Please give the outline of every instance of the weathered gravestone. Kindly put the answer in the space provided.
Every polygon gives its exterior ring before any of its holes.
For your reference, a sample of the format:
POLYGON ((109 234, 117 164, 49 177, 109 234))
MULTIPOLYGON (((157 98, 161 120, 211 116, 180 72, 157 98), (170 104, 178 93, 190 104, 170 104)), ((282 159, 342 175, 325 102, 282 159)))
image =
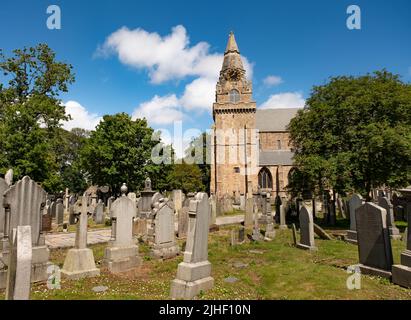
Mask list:
POLYGON ((240 194, 240 210, 244 211, 246 206, 246 196, 244 194, 240 194))
POLYGON ((216 223, 217 213, 216 200, 214 195, 212 194, 209 199, 210 205, 210 231, 218 230, 218 227, 216 223))
POLYGON ((123 272, 138 267, 141 263, 141 259, 138 254, 138 247, 133 239, 133 218, 137 215, 135 202, 127 197, 126 196, 127 188, 124 184, 121 189, 123 195, 115 201, 112 205, 111 219, 115 220, 115 234, 110 242, 110 244, 105 250, 103 265, 107 267, 112 273, 123 272))
POLYGON ((406 250, 401 253, 401 265, 394 265, 392 268, 392 279, 394 283, 402 286, 407 288, 411 288, 411 227, 410 229, 411 223, 411 189, 403 189, 399 191, 401 191, 404 195, 408 201, 407 212, 408 227, 406 228, 404 237, 406 240, 406 250))
POLYGON ((182 190, 173 190, 172 193, 172 200, 174 204, 174 206, 175 214, 178 215, 183 206, 183 194, 182 190))
POLYGON ((163 199, 157 202, 153 210, 154 218, 153 222, 154 226, 153 227, 155 231, 154 234, 154 242, 152 246, 151 253, 155 258, 159 258, 164 259, 172 258, 179 254, 179 249, 178 245, 175 240, 174 221, 174 211, 167 200, 168 199, 163 199))
POLYGON ((64 221, 64 208, 63 201, 62 199, 58 199, 56 202, 55 210, 55 214, 56 220, 57 225, 62 225, 64 221))
POLYGON ((379 197, 378 200, 378 205, 386 210, 387 214, 387 224, 389 232, 391 239, 398 240, 402 239, 400 233, 398 229, 395 225, 394 214, 393 209, 393 205, 392 205, 390 200, 386 197, 379 197))
POLYGON ((35 282, 47 280, 47 269, 50 264, 48 261, 49 257, 49 251, 45 243, 45 236, 42 231, 42 222, 43 208, 46 202, 46 192, 35 182, 26 176, 7 190, 4 194, 3 205, 5 208, 5 212, 7 224, 4 228, 3 243, 3 247, 2 252, 4 265, 0 271, 0 288, 6 288, 6 277, 7 273, 5 265, 9 259, 9 237, 12 236, 12 231, 19 226, 31 226, 32 246, 32 272, 31 281, 35 282))
POLYGON ((288 227, 286 223, 286 217, 285 204, 281 204, 280 207, 280 223, 279 228, 282 229, 288 229, 288 227))
POLYGON ((56 218, 56 205, 57 205, 56 201, 52 201, 50 205, 50 214, 53 220, 54 219, 56 218))
POLYGON ((361 195, 355 194, 350 198, 348 205, 349 206, 350 218, 350 230, 347 231, 347 236, 346 241, 355 244, 357 244, 357 240, 356 221, 356 209, 363 205, 364 201, 361 195))
POLYGON ((271 210, 271 197, 270 193, 266 193, 264 191, 261 195, 261 209, 262 209, 261 213, 262 213, 259 219, 259 223, 262 224, 266 224, 270 222, 271 210))
POLYGON ((387 214, 385 209, 373 203, 367 202, 355 210, 357 236, 360 267, 362 273, 374 275, 389 278, 391 277, 391 270, 393 262, 393 258, 389 233, 387 225, 387 214))
POLYGON ((254 217, 254 223, 252 236, 252 240, 254 241, 258 241, 263 240, 263 238, 260 231, 258 220, 258 207, 257 203, 254 203, 253 207, 254 217))
POLYGON ((12 186, 13 182, 13 176, 14 174, 13 169, 10 169, 6 172, 4 180, 9 187, 12 186))
POLYGON ((305 206, 303 206, 300 210, 299 218, 300 226, 300 241, 297 245, 298 248, 308 250, 317 250, 314 239, 314 226, 313 217, 311 211, 305 206))
POLYGON ((46 200, 46 203, 43 209, 42 220, 42 231, 47 232, 51 231, 52 229, 52 219, 50 209, 51 202, 50 200, 46 200))
POLYGON ((231 230, 231 246, 235 246, 241 244, 243 244, 245 240, 245 228, 243 227, 238 227, 231 230))
POLYGON ((105 217, 104 208, 104 204, 101 199, 100 199, 95 208, 94 222, 97 224, 105 224, 105 217))
POLYGON ((4 193, 9 187, 5 180, 1 178, 0 179, 0 237, 2 238, 4 234, 5 218, 5 210, 3 206, 3 195, 4 193))
POLYGON ((6 296, 6 300, 29 300, 30 296, 32 266, 32 243, 31 226, 18 226, 14 229, 10 238, 10 250, 7 274, 6 296))
POLYGON ((61 273, 61 275, 70 279, 79 279, 87 277, 94 277, 100 275, 100 270, 96 268, 93 252, 91 249, 87 248, 87 228, 88 216, 94 208, 88 206, 89 202, 89 198, 85 194, 78 200, 78 204, 75 209, 75 213, 78 217, 75 241, 75 248, 68 250, 61 273))
POLYGON ((129 192, 127 195, 127 197, 131 200, 136 204, 137 202, 137 197, 136 193, 132 192, 129 192))
POLYGON ((153 196, 156 192, 152 190, 150 177, 149 179, 149 176, 145 181, 145 186, 144 190, 140 193, 141 195, 140 200, 138 204, 138 216, 142 218, 147 218, 150 216, 152 208, 152 198, 153 196))
POLYGON ((247 227, 251 227, 253 224, 253 214, 254 200, 252 196, 248 196, 246 200, 246 204, 244 221, 244 225, 247 229, 247 227))
POLYGON ((208 244, 209 222, 209 204, 207 194, 203 193, 198 193, 195 198, 190 202, 189 219, 189 232, 183 260, 178 266, 176 279, 171 282, 171 299, 191 299, 203 291, 211 289, 214 284, 214 280, 211 276, 211 264, 208 260, 208 244))
POLYGON ((184 238, 187 236, 189 221, 189 207, 183 207, 180 211, 178 217, 178 230, 177 234, 180 239, 184 238))

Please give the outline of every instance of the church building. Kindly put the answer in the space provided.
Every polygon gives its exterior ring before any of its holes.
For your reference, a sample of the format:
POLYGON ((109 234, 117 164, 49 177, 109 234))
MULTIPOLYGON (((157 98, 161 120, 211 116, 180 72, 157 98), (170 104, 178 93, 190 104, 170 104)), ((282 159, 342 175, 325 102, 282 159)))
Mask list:
POLYGON ((271 192, 272 196, 285 196, 285 188, 288 183, 288 177, 293 165, 293 153, 289 141, 289 134, 287 127, 290 121, 296 114, 299 109, 258 109, 253 98, 252 82, 246 78, 246 74, 238 47, 233 33, 230 33, 222 67, 216 89, 216 100, 213 105, 212 156, 210 192, 220 198, 226 195, 233 196, 241 194, 250 194, 259 190, 271 192))

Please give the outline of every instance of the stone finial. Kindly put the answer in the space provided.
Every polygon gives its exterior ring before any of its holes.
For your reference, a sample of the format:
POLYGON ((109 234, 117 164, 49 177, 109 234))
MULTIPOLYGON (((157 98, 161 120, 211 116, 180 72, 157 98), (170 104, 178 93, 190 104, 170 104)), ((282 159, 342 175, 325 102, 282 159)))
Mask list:
POLYGON ((151 184, 151 180, 148 176, 145 181, 145 190, 151 190, 152 186, 151 184))
POLYGON ((123 183, 123 184, 120 190, 121 190, 121 192, 122 196, 126 196, 127 190, 128 192, 128 188, 126 184, 127 183, 123 183))

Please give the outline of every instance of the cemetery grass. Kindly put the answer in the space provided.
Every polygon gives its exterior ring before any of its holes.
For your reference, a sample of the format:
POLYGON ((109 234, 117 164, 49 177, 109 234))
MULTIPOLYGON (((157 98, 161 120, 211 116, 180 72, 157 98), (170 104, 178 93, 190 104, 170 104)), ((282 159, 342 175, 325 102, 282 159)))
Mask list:
MULTIPOLYGON (((248 242, 234 247, 230 247, 230 231, 232 227, 223 227, 218 232, 210 234, 209 249, 209 259, 212 264, 212 275, 216 281, 213 290, 200 294, 199 299, 336 299, 340 300, 363 299, 411 299, 411 291, 392 284, 385 280, 376 277, 362 276, 361 290, 347 290, 346 281, 349 275, 346 270, 348 266, 358 263, 357 246, 336 240, 327 241, 316 238, 317 252, 303 251, 292 246, 291 230, 276 230, 276 238, 270 242, 252 243, 248 242), (223 280, 233 276, 237 281, 231 284, 223 280)), ((147 245, 140 244, 140 254, 142 258, 141 269, 114 276, 101 268, 101 277, 84 279, 77 281, 61 280, 61 289, 48 290, 45 284, 34 284, 32 288, 31 299, 55 299, 59 300, 96 299, 169 299, 170 282, 175 278, 178 263, 182 260, 182 256, 164 261, 151 259, 147 245), (95 293, 92 289, 97 286, 107 286, 107 291, 95 293)), ((62 268, 67 249, 51 250, 51 261, 62 268)), ((91 246, 98 268, 104 255, 105 244, 91 246)), ((400 253, 406 245, 401 241, 392 241, 395 262, 399 263, 400 253)), ((0 295, 4 297, 4 289, 0 295)))

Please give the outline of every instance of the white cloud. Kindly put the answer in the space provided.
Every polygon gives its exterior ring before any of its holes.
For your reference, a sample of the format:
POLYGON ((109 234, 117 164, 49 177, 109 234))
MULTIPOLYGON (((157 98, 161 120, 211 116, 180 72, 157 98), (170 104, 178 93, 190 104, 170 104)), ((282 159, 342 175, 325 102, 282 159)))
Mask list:
POLYGON ((283 79, 281 77, 272 75, 268 75, 263 81, 263 83, 267 86, 276 86, 282 83, 283 83, 283 79))
POLYGON ((133 112, 132 117, 133 119, 140 118, 146 118, 150 124, 160 124, 160 125, 173 123, 175 121, 181 121, 184 115, 181 110, 180 103, 178 99, 175 94, 164 96, 165 97, 154 96, 151 100, 141 103, 137 109, 133 112))
MULTIPOLYGON (((185 86, 183 93, 178 97, 174 94, 161 97, 156 96, 151 100, 143 103, 134 111, 134 115, 145 116, 153 123, 160 124, 166 124, 183 117, 183 111, 192 111, 196 109, 202 112, 211 110, 215 97, 215 88, 223 62, 223 53, 210 53, 210 45, 203 41, 191 46, 187 30, 181 25, 172 28, 170 35, 161 36, 155 32, 149 32, 143 29, 139 28, 133 30, 123 27, 109 35, 102 46, 97 49, 96 54, 102 56, 107 56, 114 53, 123 64, 142 70, 148 70, 150 81, 155 84, 160 84, 167 81, 184 79, 188 77, 196 78, 185 86), (178 105, 183 109, 178 109, 178 105)), ((247 77, 251 80, 253 72, 253 65, 246 57, 242 58, 247 77)))
POLYGON ((300 92, 286 92, 282 93, 271 95, 268 100, 263 103, 260 107, 262 109, 268 109, 293 108, 303 108, 305 104, 305 100, 300 92))
POLYGON ((62 122, 63 128, 67 130, 70 130, 74 128, 82 128, 88 130, 94 130, 97 125, 98 125, 102 118, 98 114, 91 113, 84 108, 81 104, 75 101, 69 101, 64 103, 66 114, 71 115, 72 120, 62 122))

